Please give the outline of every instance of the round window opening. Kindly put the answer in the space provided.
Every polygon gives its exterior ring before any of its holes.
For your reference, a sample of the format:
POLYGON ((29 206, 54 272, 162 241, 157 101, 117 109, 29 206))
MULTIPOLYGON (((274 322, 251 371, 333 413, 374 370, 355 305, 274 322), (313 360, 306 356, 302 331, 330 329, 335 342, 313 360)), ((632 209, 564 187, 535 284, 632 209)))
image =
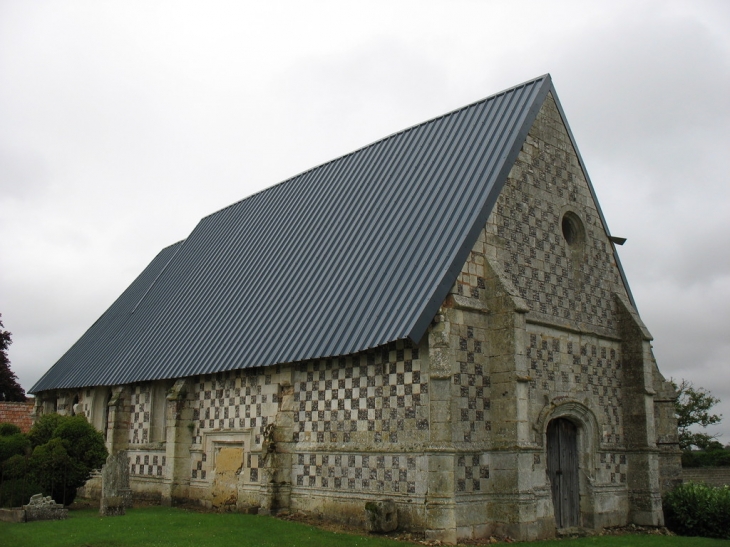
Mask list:
POLYGON ((571 246, 575 246, 581 243, 583 239, 583 226, 581 221, 577 215, 571 212, 567 212, 562 219, 562 233, 567 243, 571 246))

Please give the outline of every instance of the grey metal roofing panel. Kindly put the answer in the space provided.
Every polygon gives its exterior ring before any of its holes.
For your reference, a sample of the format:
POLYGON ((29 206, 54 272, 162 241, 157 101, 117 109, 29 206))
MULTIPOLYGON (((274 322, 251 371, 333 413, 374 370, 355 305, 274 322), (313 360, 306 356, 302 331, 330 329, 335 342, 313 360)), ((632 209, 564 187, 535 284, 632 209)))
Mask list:
POLYGON ((123 330, 124 326, 138 302, 142 299, 149 289, 179 248, 182 242, 178 242, 162 250, 133 282, 86 332, 64 355, 55 366, 48 370, 34 386, 33 390, 42 385, 49 385, 53 386, 62 384, 80 385, 85 375, 93 374, 89 367, 73 366, 75 362, 88 362, 88 356, 100 356, 106 353, 104 347, 115 340, 123 330))
POLYGON ((448 292, 486 220, 543 101, 553 87, 547 75, 391 136, 303 173, 202 219, 187 239, 175 248, 174 256, 153 276, 143 273, 138 280, 154 278, 139 301, 124 307, 133 298, 119 297, 109 329, 90 329, 31 390, 35 392, 53 388, 123 384, 138 381, 186 376, 352 353, 404 338, 419 341, 448 292))

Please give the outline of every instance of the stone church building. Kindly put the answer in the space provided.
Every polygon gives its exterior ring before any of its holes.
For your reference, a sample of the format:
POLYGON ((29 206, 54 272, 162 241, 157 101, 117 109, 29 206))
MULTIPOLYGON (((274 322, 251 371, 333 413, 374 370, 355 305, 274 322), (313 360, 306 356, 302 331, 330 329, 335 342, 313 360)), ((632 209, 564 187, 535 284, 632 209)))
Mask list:
POLYGON ((144 271, 34 387, 37 413, 83 413, 106 437, 110 451, 127 450, 133 493, 169 503, 185 499, 224 509, 300 510, 362 524, 367 501, 393 500, 400 526, 446 542, 502 534, 521 539, 551 538, 559 528, 662 524, 661 492, 678 478, 679 463, 672 389, 659 372, 651 348, 651 335, 640 319, 615 248, 624 241, 610 234, 549 74, 388 137, 305 172, 203 218, 187 239, 162 250, 144 271))

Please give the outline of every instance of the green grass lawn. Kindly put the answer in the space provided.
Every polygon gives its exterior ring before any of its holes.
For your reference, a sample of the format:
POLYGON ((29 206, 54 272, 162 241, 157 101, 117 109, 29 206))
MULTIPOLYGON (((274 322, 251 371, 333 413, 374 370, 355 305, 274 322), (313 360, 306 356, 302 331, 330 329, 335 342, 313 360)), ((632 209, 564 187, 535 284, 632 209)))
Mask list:
MULTIPOLYGON (((148 507, 130 510, 123 517, 100 517, 95 509, 70 511, 68 520, 24 523, 18 524, 0 522, 0 547, 228 547, 265 547, 269 546, 326 547, 405 547, 412 544, 395 541, 384 537, 328 532, 308 525, 266 517, 231 513, 225 514, 192 512, 177 508, 148 507)), ((541 542, 531 544, 540 547, 661 547, 730 547, 730 541, 646 535, 604 536, 577 539, 541 542)))
POLYGON ((47 521, 16 524, 0 523, 0 546, 5 547, 206 547, 290 546, 313 547, 337 546, 387 547, 404 546, 403 543, 378 537, 361 537, 324 531, 314 527, 268 517, 231 513, 198 513, 175 508, 147 507, 128 510, 126 516, 114 517, 100 517, 97 510, 77 510, 69 512, 69 519, 65 521, 47 521))
POLYGON ((576 539, 557 540, 534 542, 528 545, 538 547, 665 547, 730 547, 730 540, 721 540, 705 538, 654 535, 619 535, 617 536, 599 536, 576 539))

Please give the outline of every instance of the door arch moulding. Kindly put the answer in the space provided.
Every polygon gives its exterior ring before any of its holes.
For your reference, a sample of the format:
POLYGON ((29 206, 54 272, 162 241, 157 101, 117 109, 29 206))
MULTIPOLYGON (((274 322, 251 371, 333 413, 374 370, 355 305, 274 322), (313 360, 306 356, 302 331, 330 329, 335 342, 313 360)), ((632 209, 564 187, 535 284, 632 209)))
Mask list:
MULTIPOLYGON (((593 411, 583 403, 575 399, 564 397, 558 397, 549 402, 541 411, 533 426, 535 433, 536 442, 542 449, 544 455, 547 475, 548 447, 547 437, 549 424, 555 420, 562 418, 567 420, 576 426, 577 439, 578 485, 580 514, 579 526, 593 528, 595 524, 595 474, 597 454, 601 448, 599 423, 593 411)), ((552 513, 555 514, 555 506, 552 513)))

